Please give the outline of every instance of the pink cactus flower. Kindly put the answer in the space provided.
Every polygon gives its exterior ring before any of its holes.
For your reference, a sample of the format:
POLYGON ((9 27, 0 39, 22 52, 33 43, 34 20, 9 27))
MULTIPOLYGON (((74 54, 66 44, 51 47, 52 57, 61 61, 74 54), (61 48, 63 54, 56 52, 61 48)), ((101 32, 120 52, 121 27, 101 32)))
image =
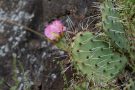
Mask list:
POLYGON ((62 23, 60 20, 56 20, 54 21, 50 24, 44 29, 44 33, 47 38, 51 40, 56 41, 61 37, 63 33, 66 29, 66 28, 62 23))

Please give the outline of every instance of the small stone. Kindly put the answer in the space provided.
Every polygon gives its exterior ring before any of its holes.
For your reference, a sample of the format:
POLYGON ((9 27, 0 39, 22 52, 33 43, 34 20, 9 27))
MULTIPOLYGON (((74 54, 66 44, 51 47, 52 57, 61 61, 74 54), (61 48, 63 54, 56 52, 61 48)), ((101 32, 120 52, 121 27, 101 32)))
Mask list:
POLYGON ((51 77, 53 80, 57 78, 56 74, 51 74, 51 77))

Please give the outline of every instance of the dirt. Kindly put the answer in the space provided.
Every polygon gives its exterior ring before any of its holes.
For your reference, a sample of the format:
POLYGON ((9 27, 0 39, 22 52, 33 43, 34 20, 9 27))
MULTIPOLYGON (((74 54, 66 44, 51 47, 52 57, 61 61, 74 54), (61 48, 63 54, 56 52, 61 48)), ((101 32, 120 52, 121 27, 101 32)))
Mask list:
MULTIPOLYGON (((99 10, 97 8, 95 4, 99 5, 97 4, 99 3, 95 0, 41 0, 9 0, 7 1, 4 0, 0 1, 0 81, 4 81, 0 85, 0 90, 8 90, 13 86, 17 86, 18 90, 25 90, 26 86, 30 87, 30 90, 63 90, 64 86, 63 74, 62 76, 61 71, 60 65, 58 62, 64 61, 68 57, 60 57, 67 54, 60 50, 50 43, 45 39, 34 33, 27 30, 22 26, 26 26, 43 35, 44 29, 46 25, 50 22, 55 19, 61 19, 65 25, 65 26, 69 27, 66 21, 69 16, 72 20, 74 24, 73 26, 79 30, 78 24, 82 21, 87 17, 92 16, 99 14, 99 10), (14 78, 20 79, 18 83, 14 83, 17 81, 14 78), (12 22, 4 21, 8 20, 12 22), (17 23, 12 23, 15 21, 17 23), (56 57, 59 57, 59 58, 56 59, 56 57), (13 62, 16 60, 16 63, 13 62)), ((68 69, 66 73, 66 74, 69 79, 69 81, 73 74, 71 69, 68 69)), ((98 21, 99 20, 95 20, 90 26, 89 29, 92 29, 98 21)), ((70 65, 70 63, 69 63, 64 66, 66 67, 70 65)))

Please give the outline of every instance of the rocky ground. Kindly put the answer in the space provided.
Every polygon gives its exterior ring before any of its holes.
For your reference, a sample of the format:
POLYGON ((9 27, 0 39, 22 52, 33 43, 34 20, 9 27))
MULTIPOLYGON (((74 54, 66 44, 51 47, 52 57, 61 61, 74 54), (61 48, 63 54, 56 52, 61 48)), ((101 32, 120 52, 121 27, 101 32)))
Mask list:
MULTIPOLYGON (((26 90, 26 88, 29 90, 63 90, 64 84, 63 76, 61 74, 60 64, 56 62, 65 60, 66 53, 60 50, 50 43, 44 38, 42 37, 45 26, 48 23, 55 19, 61 19, 65 25, 66 26, 70 29, 71 29, 71 25, 70 19, 72 20, 74 24, 72 24, 73 27, 78 28, 79 23, 87 17, 92 16, 96 16, 98 12, 98 4, 97 0, 7 0, 0 0, 0 90, 16 90, 12 88, 17 88, 17 90, 26 90), (35 31, 31 33, 31 29, 35 31), (41 33, 40 34, 40 35, 36 33, 34 33, 36 32, 41 33)), ((91 29, 96 25, 93 23, 98 22, 91 19, 90 18, 90 22, 94 22, 90 25, 89 29, 91 29)), ((69 78, 72 76, 72 72, 69 70, 67 70, 67 75, 69 78)))

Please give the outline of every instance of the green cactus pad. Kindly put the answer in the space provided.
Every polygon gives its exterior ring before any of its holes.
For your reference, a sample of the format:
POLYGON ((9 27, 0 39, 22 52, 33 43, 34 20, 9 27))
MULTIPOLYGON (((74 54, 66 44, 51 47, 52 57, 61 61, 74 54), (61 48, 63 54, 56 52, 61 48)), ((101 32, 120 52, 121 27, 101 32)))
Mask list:
POLYGON ((115 45, 115 47, 116 45, 118 49, 119 48, 123 50, 129 51, 129 46, 125 31, 123 26, 120 20, 118 12, 112 1, 113 0, 105 0, 103 4, 101 6, 102 22, 103 24, 103 29, 107 35, 108 35, 111 40, 115 45))
POLYGON ((83 33, 78 33, 74 39, 74 41, 71 45, 72 49, 71 47, 72 53, 71 51, 72 58, 75 63, 75 67, 81 71, 81 72, 85 74, 91 79, 98 82, 105 82, 105 83, 115 78, 118 74, 118 73, 122 71, 127 61, 126 57, 123 56, 118 53, 112 51, 112 49, 106 41, 100 40, 100 35, 98 35, 94 36, 92 33, 88 32, 81 32, 83 33))

